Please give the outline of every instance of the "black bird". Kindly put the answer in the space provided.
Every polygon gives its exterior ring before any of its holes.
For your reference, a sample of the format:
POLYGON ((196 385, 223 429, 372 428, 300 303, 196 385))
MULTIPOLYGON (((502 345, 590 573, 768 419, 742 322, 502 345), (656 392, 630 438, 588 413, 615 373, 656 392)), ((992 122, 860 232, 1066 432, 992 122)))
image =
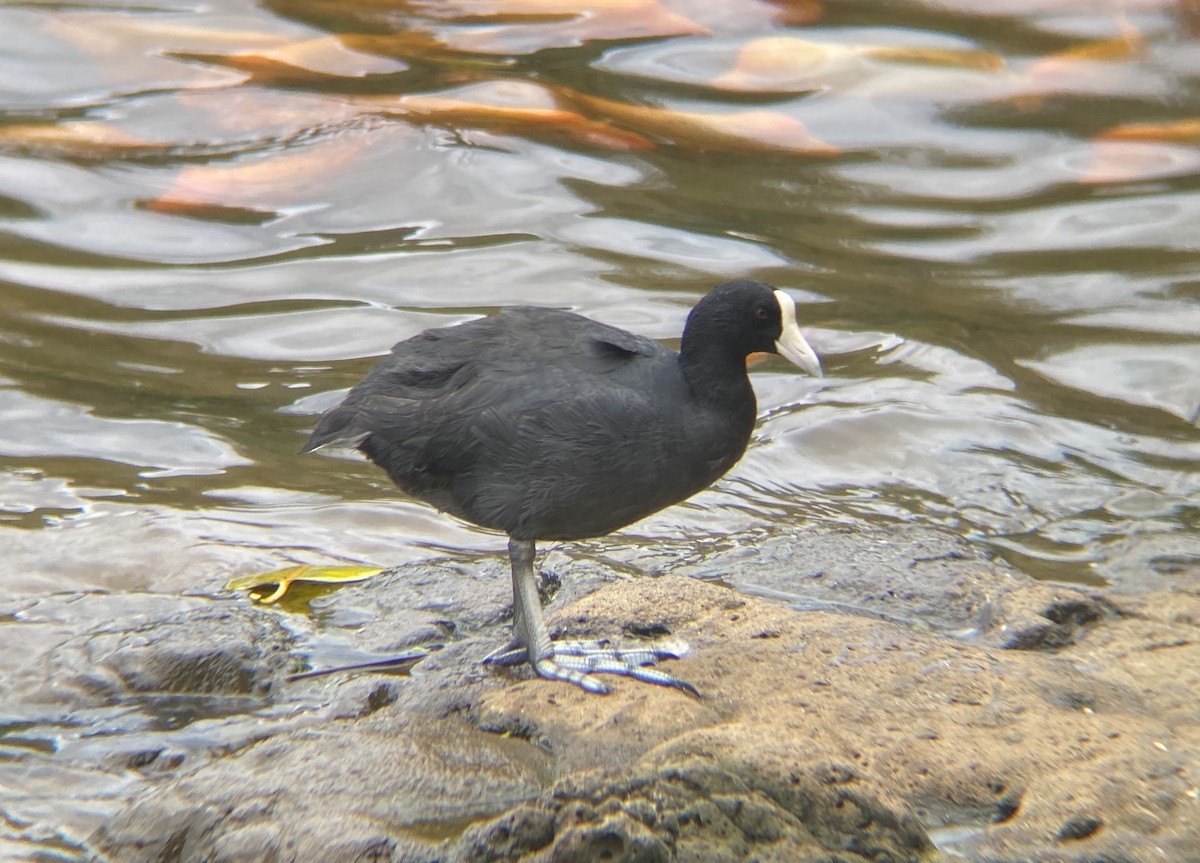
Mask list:
POLYGON ((601 642, 552 642, 544 622, 533 569, 536 540, 569 540, 606 535, 704 489, 734 466, 745 450, 756 419, 756 401, 745 367, 749 354, 777 352, 813 375, 821 374, 819 360, 798 329, 793 298, 765 283, 741 280, 718 284, 689 314, 678 353, 650 339, 557 309, 512 307, 495 316, 425 332, 396 345, 340 403, 320 417, 303 453, 328 444, 355 447, 384 469, 401 490, 455 516, 508 534, 514 593, 513 634, 510 643, 484 661, 508 666, 528 661, 540 677, 569 681, 595 693, 609 690, 588 672, 615 673, 694 691, 688 684, 660 671, 642 667, 675 654, 668 650, 619 651, 601 642))

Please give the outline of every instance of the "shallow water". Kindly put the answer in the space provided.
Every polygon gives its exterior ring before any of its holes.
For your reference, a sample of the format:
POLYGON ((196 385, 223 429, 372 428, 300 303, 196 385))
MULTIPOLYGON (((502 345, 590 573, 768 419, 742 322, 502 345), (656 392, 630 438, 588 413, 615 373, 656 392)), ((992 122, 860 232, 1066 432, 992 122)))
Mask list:
MULTIPOLYGON (((912 522, 941 525, 986 544, 1036 577, 1146 590, 1200 561, 1200 11, 1186 0, 1011 2, 814 2, 591 0, 578 17, 527 0, 334 3, 312 0, 6 5, 0 14, 0 496, 0 538, 9 596, 127 590, 216 595, 229 577, 301 563, 393 564, 438 554, 467 561, 502 549, 504 541, 397 496, 381 473, 359 460, 296 455, 313 419, 398 339, 520 302, 562 306, 660 339, 676 338, 689 305, 716 280, 747 275, 791 289, 827 377, 812 381, 775 360, 755 370, 762 421, 746 459, 713 489, 613 537, 566 550, 648 572, 750 534, 819 523, 912 522)), ((11 622, 0 627, 6 641, 23 637, 11 622)))
POLYGON ((630 560, 641 544, 818 521, 933 521, 990 544, 1039 577, 1139 588, 1145 576, 1200 557, 1197 412, 1200 408, 1200 67, 1194 8, 1145 0, 1098 15, 1086 4, 804 4, 595 2, 577 19, 512 1, 472 18, 452 4, 225 3, 199 10, 169 4, 9 5, 0 14, 15 49, 0 56, 0 210, 3 214, 0 487, 10 590, 163 588, 207 590, 229 575, 290 561, 393 561, 499 548, 499 540, 397 498, 369 465, 294 454, 313 417, 397 339, 520 301, 563 306, 663 339, 676 336, 689 303, 714 281, 738 275, 767 279, 794 290, 829 374, 815 382, 773 362, 757 374, 764 420, 748 458, 714 490, 626 532, 630 560), (680 124, 679 114, 748 112, 769 118, 733 144, 680 124), (556 101, 593 128, 581 131, 501 109, 549 107, 556 101), (397 114, 397 99, 435 95, 456 99, 463 109, 397 114), (664 109, 655 120, 628 117, 563 92, 664 109), (1159 132, 1111 132, 1149 123, 1159 132))

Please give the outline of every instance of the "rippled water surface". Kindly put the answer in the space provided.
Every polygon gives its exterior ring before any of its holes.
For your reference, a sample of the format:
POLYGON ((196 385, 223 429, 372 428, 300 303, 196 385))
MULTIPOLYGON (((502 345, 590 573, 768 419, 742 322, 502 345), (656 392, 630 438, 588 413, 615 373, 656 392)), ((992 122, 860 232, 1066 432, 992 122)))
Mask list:
POLYGON ((0 57, 1 403, 0 495, 11 590, 210 587, 230 574, 297 560, 383 562, 498 548, 498 540, 403 500, 365 463, 294 455, 313 417, 397 339, 519 302, 560 305, 660 338, 676 337, 688 305, 713 282, 736 275, 766 279, 794 290, 829 375, 813 382, 774 362, 757 375, 764 421, 746 461, 714 490, 628 531, 623 546, 809 521, 910 520, 937 522, 994 545, 1037 576, 1137 586, 1144 577, 1200 555, 1197 410, 1200 406, 1200 26, 1194 6, 1142 0, 1096 14, 1092 4, 713 3, 594 0, 590 3, 347 3, 6 5, 0 11, 8 48, 0 57))
POLYGON ((714 282, 739 275, 790 288, 827 376, 813 381, 776 360, 755 369, 762 421, 747 457, 715 488, 609 539, 570 549, 647 570, 733 534, 820 523, 919 522, 941 525, 989 545, 1036 577, 1145 589, 1200 561, 1200 14, 1195 0, 850 2, 805 0, 469 0, 215 0, 208 2, 0 4, 0 536, 8 595, 139 590, 214 595, 229 577, 301 563, 395 563, 438 554, 467 560, 502 549, 503 541, 397 495, 383 475, 361 460, 295 455, 314 419, 398 339, 520 302, 561 306, 661 339, 676 338, 690 304, 714 282))
POLYGON ((296 559, 377 562, 498 547, 498 541, 398 498, 367 464, 294 455, 312 418, 397 339, 522 301, 563 306, 660 338, 676 337, 688 305, 713 282, 736 275, 766 279, 795 290, 829 376, 814 382, 773 363, 757 375, 765 421, 745 462, 713 491, 630 530, 624 544, 810 521, 931 520, 997 546, 1039 576, 1135 584, 1157 560, 1200 556, 1197 411, 1200 406, 1200 45, 1194 8, 1145 1, 1097 15, 1089 4, 840 4, 652 2, 336 3, 2 6, 0 165, 2 356, 0 487, 12 590, 210 586, 232 572, 296 559))

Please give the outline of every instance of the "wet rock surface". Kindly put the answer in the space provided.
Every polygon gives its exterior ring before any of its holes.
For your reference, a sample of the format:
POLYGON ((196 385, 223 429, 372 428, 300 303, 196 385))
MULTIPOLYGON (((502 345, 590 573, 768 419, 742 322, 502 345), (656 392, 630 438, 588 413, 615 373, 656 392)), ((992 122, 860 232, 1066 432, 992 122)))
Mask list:
POLYGON ((699 688, 702 697, 614 678, 612 695, 602 697, 477 662, 506 637, 507 571, 493 560, 476 569, 417 566, 322 595, 312 618, 230 602, 116 598, 106 630, 55 642, 62 612, 34 602, 12 609, 45 637, 5 680, 9 702, 26 710, 99 711, 134 702, 149 717, 130 733, 71 737, 52 757, 109 782, 81 859, 120 861, 364 860, 397 861, 916 861, 939 857, 993 862, 1186 860, 1200 857, 1200 582, 1182 576, 1169 590, 1123 596, 1037 583, 934 531, 817 531, 769 539, 660 578, 624 579, 594 565, 552 562, 564 585, 550 606, 549 625, 568 636, 681 637, 692 652, 669 668, 699 688), (368 673, 286 682, 283 674, 310 661, 312 627, 373 652, 444 643, 406 676, 368 673), (244 711, 168 722, 148 704, 215 697, 244 711))
POLYGON ((340 722, 281 735, 248 749, 243 755, 173 781, 106 828, 103 843, 116 859, 236 861, 287 859, 310 860, 347 860, 434 859, 426 853, 440 836, 473 821, 495 815, 539 793, 551 771, 548 758, 522 742, 475 730, 462 722, 401 713, 347 725, 340 722))
POLYGON ((4 674, 0 689, 6 701, 30 706, 79 708, 107 706, 118 700, 173 693, 182 696, 268 700, 282 680, 295 637, 279 616, 233 602, 215 603, 207 599, 148 594, 99 594, 91 595, 54 595, 39 599, 10 602, 0 613, 21 623, 21 639, 15 639, 3 659, 4 674))
POLYGON ((676 573, 724 583, 744 593, 786 603, 798 610, 825 610, 861 616, 872 616, 1000 647, 1022 649, 1054 649, 1072 643, 1085 627, 1117 611, 1105 596, 1041 584, 1009 568, 995 564, 981 549, 955 536, 919 527, 867 532, 854 528, 805 531, 771 538, 698 565, 679 568, 676 573))

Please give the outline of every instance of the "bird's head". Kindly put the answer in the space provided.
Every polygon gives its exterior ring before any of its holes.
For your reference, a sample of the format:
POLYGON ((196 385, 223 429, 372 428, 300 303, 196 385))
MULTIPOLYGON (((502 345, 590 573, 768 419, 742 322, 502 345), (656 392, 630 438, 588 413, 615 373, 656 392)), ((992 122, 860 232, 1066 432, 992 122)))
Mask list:
POLYGON ((697 304, 689 316, 685 334, 685 342, 690 338, 719 339, 742 358, 759 353, 779 354, 811 375, 819 377, 822 373, 819 359, 801 332, 797 323, 795 302, 789 294, 764 282, 737 279, 719 284, 697 304))

